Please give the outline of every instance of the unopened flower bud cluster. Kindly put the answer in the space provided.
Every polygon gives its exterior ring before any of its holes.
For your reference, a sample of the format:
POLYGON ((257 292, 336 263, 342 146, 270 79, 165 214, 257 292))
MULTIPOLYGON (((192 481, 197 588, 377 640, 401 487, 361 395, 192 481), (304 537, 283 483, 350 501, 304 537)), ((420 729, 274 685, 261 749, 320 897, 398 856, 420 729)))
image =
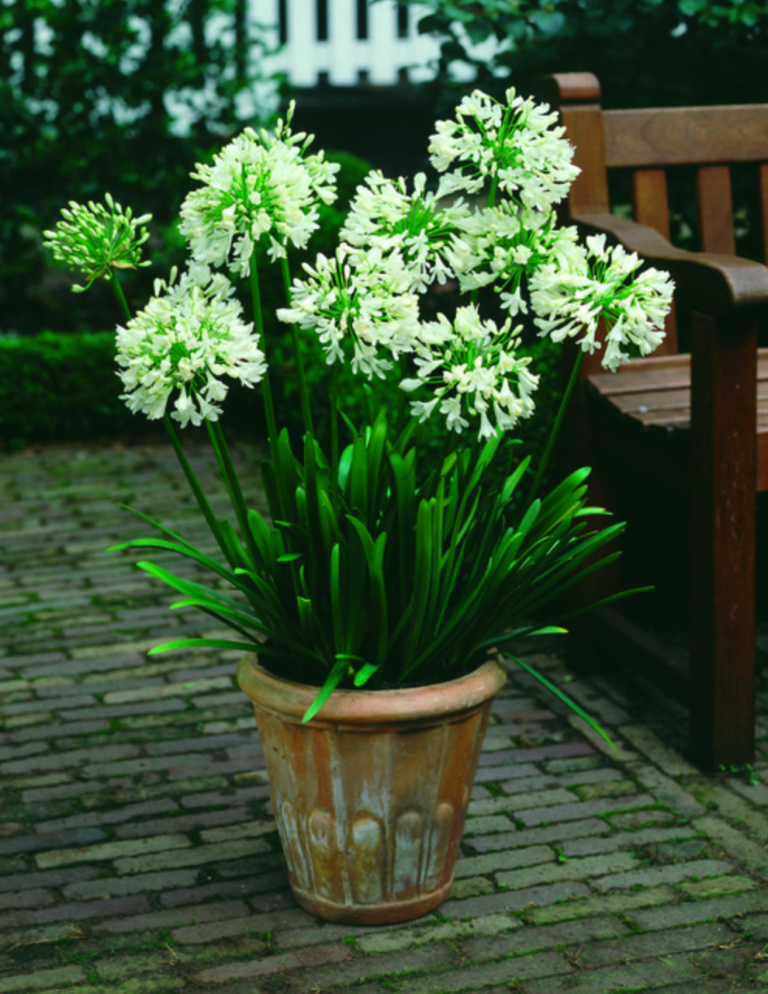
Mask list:
POLYGON ((55 259, 65 263, 68 268, 83 273, 88 281, 85 287, 73 286, 73 290, 81 292, 88 288, 95 279, 109 274, 112 268, 127 269, 151 265, 148 261, 141 262, 141 247, 150 236, 145 226, 151 219, 150 213, 133 219, 131 207, 124 211, 108 192, 105 196, 106 206, 90 201, 86 206, 71 200, 68 209, 62 209, 63 220, 58 223, 55 229, 44 232, 44 246, 52 251, 55 259))

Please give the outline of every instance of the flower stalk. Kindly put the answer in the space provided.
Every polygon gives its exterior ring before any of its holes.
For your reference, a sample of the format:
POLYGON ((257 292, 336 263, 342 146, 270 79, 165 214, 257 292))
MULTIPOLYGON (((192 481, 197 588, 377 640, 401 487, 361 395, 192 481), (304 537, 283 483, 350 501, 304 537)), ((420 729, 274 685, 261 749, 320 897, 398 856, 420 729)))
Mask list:
MULTIPOLYGON (((314 435, 314 430, 304 365, 297 327, 295 322, 290 322, 290 328, 292 347, 298 377, 300 401, 305 432, 314 435)), ((291 284, 290 271, 287 256, 283 256, 280 261, 286 300, 286 305, 290 303, 291 284)))
POLYGON ((333 482, 333 491, 332 496, 335 508, 338 508, 339 474, 339 444, 338 421, 338 389, 339 367, 336 363, 333 368, 330 393, 330 424, 331 446, 331 478, 333 482))
POLYGON ((120 308, 126 321, 131 319, 130 311, 121 285, 115 269, 109 269, 109 280, 120 308))
POLYGON ((247 505, 241 487, 220 422, 213 422, 206 419, 206 426, 215 455, 240 528, 242 538, 249 551, 252 563, 256 562, 258 555, 248 522, 248 514, 247 505))
POLYGON ((230 559, 230 555, 222 535, 221 528, 218 520, 215 516, 185 453, 169 415, 165 414, 163 418, 164 426, 179 463, 192 492, 210 530, 226 559, 233 565, 230 559))
POLYGON ((536 498, 539 489, 557 440, 574 390, 578 381, 584 355, 583 350, 578 350, 569 378, 568 382, 559 406, 557 414, 548 438, 544 453, 541 459, 532 485, 528 495, 527 503, 529 507, 536 498))
MULTIPOLYGON (((261 383, 262 395, 267 425, 267 433, 270 447, 274 447, 277 441, 278 433, 268 368, 266 368, 261 383)), ((262 312, 258 271, 255 257, 252 257, 250 268, 250 284, 252 300, 254 322, 256 334, 260 341, 264 342, 263 314, 262 312)))

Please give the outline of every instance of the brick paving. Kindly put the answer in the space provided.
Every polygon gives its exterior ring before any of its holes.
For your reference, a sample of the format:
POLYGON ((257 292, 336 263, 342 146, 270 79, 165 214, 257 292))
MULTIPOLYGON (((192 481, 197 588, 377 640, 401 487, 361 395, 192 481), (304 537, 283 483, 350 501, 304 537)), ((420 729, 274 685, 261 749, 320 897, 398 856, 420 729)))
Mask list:
MULTIPOLYGON (((115 541, 147 533, 150 527, 118 504, 131 504, 205 547, 210 547, 168 446, 154 442, 133 446, 49 447, 0 457, 0 775, 0 991, 85 994, 229 991, 238 994, 354 992, 584 994, 650 991, 691 994, 768 990, 768 819, 768 694, 760 681, 758 785, 742 772, 705 777, 684 758, 685 711, 633 677, 572 678, 556 655, 557 642, 520 647, 604 723, 619 748, 615 754, 510 662, 510 683, 497 701, 473 794, 452 896, 436 913, 398 927, 353 927, 320 923, 293 902, 270 808, 269 790, 250 706, 233 681, 238 652, 183 652, 149 657, 146 650, 164 639, 214 630, 204 615, 167 610, 175 595, 132 566, 136 554, 106 552, 115 541)), ((235 452, 249 501, 259 507, 258 449, 240 445, 235 452)), ((227 505, 204 448, 193 446, 192 459, 221 514, 227 505)), ((760 662, 766 665, 768 638, 759 632, 760 662)), ((171 562, 174 557, 152 553, 152 561, 171 562)), ((173 561, 192 578, 196 568, 173 561)))

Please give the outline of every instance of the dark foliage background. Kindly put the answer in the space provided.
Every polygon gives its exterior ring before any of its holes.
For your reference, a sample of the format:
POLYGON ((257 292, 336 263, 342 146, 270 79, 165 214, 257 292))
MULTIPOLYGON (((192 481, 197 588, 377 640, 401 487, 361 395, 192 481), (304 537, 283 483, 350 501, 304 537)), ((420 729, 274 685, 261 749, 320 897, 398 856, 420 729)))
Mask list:
POLYGON ((441 112, 452 105, 457 87, 451 80, 451 66, 470 66, 477 72, 477 86, 500 97, 510 84, 526 95, 540 93, 542 76, 555 72, 592 72, 601 80, 604 107, 640 107, 765 102, 768 96, 768 4, 759 0, 471 0, 418 0, 433 11, 419 21, 419 31, 438 35, 443 41, 436 84, 441 112), (473 58, 466 42, 480 43, 494 37, 500 45, 494 57, 473 58))
MULTIPOLYGON (((98 326, 109 311, 103 292, 79 299, 62 292, 67 283, 49 268, 41 244, 41 232, 55 222, 60 208, 70 200, 102 199, 104 192, 155 216, 155 250, 164 240, 164 229, 170 224, 188 187, 190 169, 244 123, 269 122, 275 105, 261 103, 269 88, 259 84, 259 61, 264 48, 260 34, 247 26, 247 0, 8 0, 0 8, 0 330, 32 333, 49 326, 62 330, 98 326), (208 28, 215 17, 231 29, 213 43, 208 28)), ((144 275, 144 285, 128 280, 128 292, 140 295, 153 276, 144 275)))

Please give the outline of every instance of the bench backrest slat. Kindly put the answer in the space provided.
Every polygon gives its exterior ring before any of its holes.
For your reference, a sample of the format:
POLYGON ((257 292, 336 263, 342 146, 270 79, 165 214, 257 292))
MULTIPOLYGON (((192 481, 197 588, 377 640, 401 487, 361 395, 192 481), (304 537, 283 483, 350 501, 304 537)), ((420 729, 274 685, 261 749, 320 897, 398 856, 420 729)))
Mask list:
POLYGON ((697 200, 701 249, 706 252, 728 255, 736 255, 730 170, 727 165, 700 166, 697 171, 697 200))
POLYGON ((639 167, 765 161, 768 157, 768 107, 763 105, 734 105, 711 107, 692 107, 604 111, 606 167, 639 167))

